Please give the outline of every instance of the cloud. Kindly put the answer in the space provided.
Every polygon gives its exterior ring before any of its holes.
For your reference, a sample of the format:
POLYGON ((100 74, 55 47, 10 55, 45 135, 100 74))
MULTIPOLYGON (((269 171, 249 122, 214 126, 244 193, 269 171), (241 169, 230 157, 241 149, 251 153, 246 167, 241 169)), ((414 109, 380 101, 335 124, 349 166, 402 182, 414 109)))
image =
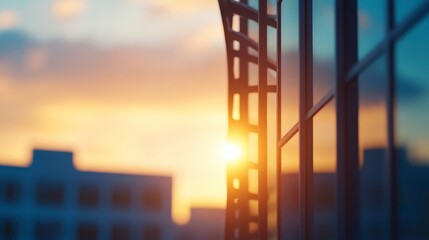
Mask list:
POLYGON ((5 30, 13 28, 18 24, 19 18, 17 13, 13 10, 2 10, 4 11, 0 11, 0 31, 3 30, 5 30))
POLYGON ((179 1, 175 0, 141 0, 143 1, 147 4, 160 7, 166 9, 168 9, 170 12, 183 13, 195 12, 203 10, 208 9, 218 8, 218 4, 217 1, 209 0, 197 0, 199 1, 191 0, 183 0, 179 1))
POLYGON ((52 15, 58 19, 67 19, 72 18, 80 14, 85 10, 86 6, 86 4, 84 0, 55 0, 55 1, 52 6, 52 15))
POLYGON ((197 56, 202 53, 212 50, 218 51, 220 49, 224 49, 224 35, 222 26, 218 22, 214 22, 208 25, 201 26, 201 28, 196 30, 193 34, 188 35, 188 37, 184 40, 182 45, 185 52, 193 53, 197 56))
MULTIPOLYGON (((90 42, 38 41, 18 31, 6 31, 0 34, 0 133, 0 160, 5 159, 10 164, 22 163, 29 158, 30 149, 34 147, 72 149, 76 151, 77 165, 80 169, 105 171, 169 173, 174 175, 177 182, 173 209, 176 220, 186 213, 186 208, 177 205, 198 197, 185 189, 193 188, 197 173, 213 177, 223 174, 224 167, 216 154, 226 136, 226 98, 227 86, 226 58, 224 49, 206 54, 185 51, 181 46, 181 42, 161 49, 135 46, 100 47, 90 42)), ((209 193, 219 198, 213 200, 220 203, 224 197, 222 185, 215 185, 219 188, 209 193)), ((212 42, 211 29, 208 33, 201 32, 201 42, 212 42)), ((200 188, 199 198, 208 198, 204 190, 200 188)), ((214 184, 205 179, 206 184, 214 184)))

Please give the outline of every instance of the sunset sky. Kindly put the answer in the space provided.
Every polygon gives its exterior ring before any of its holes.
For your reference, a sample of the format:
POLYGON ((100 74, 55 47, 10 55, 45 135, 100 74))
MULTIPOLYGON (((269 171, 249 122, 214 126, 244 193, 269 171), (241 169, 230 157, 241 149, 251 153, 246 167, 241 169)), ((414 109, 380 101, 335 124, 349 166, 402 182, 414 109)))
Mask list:
POLYGON ((172 175, 174 179, 173 192, 173 219, 179 223, 187 220, 190 205, 223 207, 226 195, 225 184, 225 164, 220 155, 220 150, 225 143, 227 132, 226 99, 226 61, 223 32, 217 1, 211 0, 36 0, 1 0, 0 8, 0 164, 24 166, 30 164, 31 152, 34 147, 75 151, 76 168, 81 170, 172 175))

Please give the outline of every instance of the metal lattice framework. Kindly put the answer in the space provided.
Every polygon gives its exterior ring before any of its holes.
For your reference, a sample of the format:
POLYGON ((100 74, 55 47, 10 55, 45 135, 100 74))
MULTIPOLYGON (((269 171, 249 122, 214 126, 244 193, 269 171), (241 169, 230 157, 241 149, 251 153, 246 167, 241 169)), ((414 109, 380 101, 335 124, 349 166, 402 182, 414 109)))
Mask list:
POLYGON ((239 142, 244 150, 243 158, 228 165, 227 174, 227 208, 225 240, 247 239, 268 239, 269 232, 268 221, 267 151, 267 94, 277 92, 277 86, 268 84, 268 73, 277 71, 276 61, 270 60, 268 56, 268 37, 267 33, 268 27, 277 29, 277 17, 269 14, 267 0, 259 0, 257 6, 252 7, 247 0, 219 0, 226 41, 228 72, 228 104, 229 136, 230 140, 239 142), (257 71, 252 71, 252 65, 257 71), (257 119, 252 119, 252 116, 257 116, 257 119))

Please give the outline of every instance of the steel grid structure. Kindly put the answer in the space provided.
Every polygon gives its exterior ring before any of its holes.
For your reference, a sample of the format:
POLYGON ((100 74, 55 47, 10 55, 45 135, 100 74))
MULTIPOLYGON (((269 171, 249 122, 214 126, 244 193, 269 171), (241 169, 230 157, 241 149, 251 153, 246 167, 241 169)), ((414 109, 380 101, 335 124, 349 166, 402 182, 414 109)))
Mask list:
MULTIPOLYGON (((277 28, 277 16, 269 14, 267 1, 259 1, 257 6, 251 6, 247 0, 236 1, 230 0, 219 0, 226 40, 228 69, 228 100, 229 134, 230 140, 240 143, 245 153, 239 161, 228 165, 227 176, 227 196, 226 239, 267 239, 269 232, 268 220, 267 147, 267 110, 268 93, 277 93, 277 83, 269 84, 269 71, 277 71, 276 59, 269 59, 267 32, 268 27, 277 28), (257 65, 258 78, 256 82, 252 82, 249 63, 257 65), (256 112, 257 120, 251 120, 250 112, 256 112), (257 154, 251 154, 250 148, 257 148, 257 154), (258 33, 256 37, 252 35, 252 31, 258 33), (252 102, 252 95, 258 99, 252 102)), ((272 78, 277 78, 276 72, 272 78)))
MULTIPOLYGON (((399 124, 398 112, 402 111, 399 84, 410 80, 399 79, 401 72, 397 65, 414 59, 397 59, 398 49, 408 53, 401 44, 411 40, 406 38, 409 34, 421 34, 414 41, 429 41, 429 33, 415 31, 419 26, 429 26, 429 1, 416 2, 402 20, 397 17, 402 10, 398 7, 406 2, 397 0, 381 1, 384 5, 371 6, 379 1, 347 0, 278 0, 274 2, 276 15, 269 15, 267 0, 219 0, 225 34, 228 66, 228 98, 229 138, 243 145, 244 153, 242 159, 227 166, 227 193, 226 240, 249 239, 301 239, 425 239, 429 237, 424 218, 417 213, 426 206, 408 205, 400 201, 405 189, 416 187, 416 183, 404 177, 414 168, 424 171, 423 166, 404 167, 406 157, 397 142, 409 122, 399 124), (383 206, 368 210, 375 212, 376 218, 370 219, 363 199, 371 194, 365 191, 363 182, 367 181, 362 159, 365 151, 369 152, 379 146, 363 149, 364 140, 360 133, 366 127, 380 127, 375 124, 361 121, 367 107, 365 102, 372 92, 364 87, 369 87, 385 92, 376 94, 383 107, 380 115, 384 114, 379 132, 386 139, 380 149, 384 157, 375 160, 384 162, 383 169, 369 169, 378 173, 369 176, 385 175, 383 190, 383 206), (317 33, 319 24, 315 19, 320 9, 314 7, 322 1, 332 9, 332 31, 327 30, 322 34, 330 36, 333 71, 327 76, 326 91, 322 92, 317 88, 321 81, 317 67, 317 53, 323 41, 317 33), (359 14, 365 12, 368 2, 372 11, 385 13, 379 19, 382 35, 370 46, 360 38, 366 34, 359 26, 361 20, 359 14), (320 212, 317 193, 329 191, 329 187, 318 185, 325 176, 330 177, 333 202, 328 214, 320 212), (332 156, 322 160, 329 161, 334 165, 328 174, 321 174, 316 167, 321 163, 320 148, 329 148, 320 143, 331 137, 333 141, 332 156), (283 49, 283 38, 295 28, 296 32, 296 62, 284 62, 282 54, 292 49, 283 49), (282 172, 286 162, 294 158, 283 153, 283 149, 292 148, 298 152, 298 169, 293 174, 282 172), (270 144, 270 109, 274 103, 269 101, 269 94, 275 94, 275 142, 270 144), (269 184, 270 177, 277 181, 274 206, 276 215, 270 211, 272 196, 269 184), (292 205, 290 198, 295 198, 298 203, 293 221, 283 211, 292 205), (377 76, 368 83, 367 76, 379 63, 384 77, 377 76), (284 181, 284 176, 297 177, 296 192, 289 192, 284 189, 294 183, 284 181), (288 126, 282 126, 287 118, 294 117, 283 112, 286 107, 296 111, 296 116, 288 126), (292 108, 284 102, 284 95, 292 95, 297 92, 292 108), (268 28, 275 28, 275 40, 269 40, 268 28), (269 59, 271 46, 276 46, 277 57, 269 59), (275 84, 268 79, 270 71, 276 71, 275 84), (297 72, 297 77, 280 73, 292 69, 297 72), (268 167, 273 161, 276 165, 274 177, 268 167), (323 214, 330 216, 322 227, 320 219, 323 214), (323 114, 332 116, 329 121, 320 121, 323 114), (416 213, 413 217, 403 213, 403 209, 416 213), (249 140, 252 135, 257 139, 257 144, 249 140), (288 18, 286 25, 282 25, 282 17, 288 18), (250 68, 252 64, 257 66, 257 73, 250 68), (268 158, 275 151, 275 161, 268 158), (321 127, 327 136, 320 137, 321 127), (382 220, 374 225, 372 221, 378 218, 382 220), (382 214, 376 212, 381 209, 388 209, 382 214), (277 220, 273 228, 272 216, 277 220), (291 20, 291 11, 297 16, 291 20), (257 122, 252 117, 256 111, 257 122), (274 145, 275 150, 271 152, 270 145, 274 145), (384 81, 383 86, 377 85, 384 81), (284 191, 291 195, 285 196, 284 191), (359 51, 368 48, 366 52, 359 51)), ((428 124, 414 118, 423 132, 429 132, 428 124)), ((429 178, 427 173, 418 184, 429 189, 429 178)), ((427 76, 429 72, 420 66, 419 70, 427 76)), ((419 111, 427 111, 427 103, 419 111)), ((411 192, 417 197, 420 192, 411 192)), ((423 60, 429 64, 429 57, 423 60)), ((410 172, 409 177, 417 173, 410 172)))

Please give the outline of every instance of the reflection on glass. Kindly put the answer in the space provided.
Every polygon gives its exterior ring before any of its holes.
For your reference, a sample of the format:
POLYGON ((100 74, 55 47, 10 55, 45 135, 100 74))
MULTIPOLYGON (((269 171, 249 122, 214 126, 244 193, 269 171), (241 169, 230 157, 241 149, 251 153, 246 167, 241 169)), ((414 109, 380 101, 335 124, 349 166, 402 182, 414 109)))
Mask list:
POLYGON ((282 225, 281 232, 282 239, 293 240, 299 239, 299 222, 300 218, 299 211, 299 135, 297 132, 294 137, 281 148, 281 166, 282 178, 281 198, 281 213, 282 211, 281 221, 282 225))
POLYGON ((256 42, 259 42, 259 27, 258 23, 252 20, 248 20, 248 35, 250 38, 251 39, 256 42))
POLYGON ((410 32, 399 41, 396 47, 396 99, 397 103, 396 116, 396 124, 397 148, 396 157, 398 182, 398 197, 399 239, 429 239, 429 232, 428 228, 429 216, 429 119, 429 57, 429 49, 427 44, 429 41, 429 17, 426 17, 410 32))
POLYGON ((276 15, 277 13, 277 0, 267 0, 267 14, 272 15, 276 15))
POLYGON ((386 23, 386 9, 387 9, 385 0, 359 0, 358 3, 358 52, 359 58, 361 58, 368 54, 382 39, 385 35, 386 23))
POLYGON ((281 19, 282 32, 281 53, 281 97, 281 130, 283 136, 292 126, 298 122, 299 96, 299 54, 298 49, 299 49, 298 6, 298 0, 291 0, 289 1, 283 1, 281 6, 282 10, 281 19))
POLYGON ((277 158, 276 154, 277 150, 277 142, 276 121, 277 123, 276 113, 277 105, 276 107, 277 95, 274 93, 269 93, 267 101, 268 105, 267 128, 267 166, 268 172, 267 176, 268 194, 268 227, 269 235, 268 239, 277 240, 277 158))
MULTIPOLYGON (((268 56, 268 61, 275 65, 277 65, 277 30, 274 28, 269 26, 268 28, 267 26, 267 38, 268 56)), ((267 79, 268 84, 271 85, 276 85, 277 80, 277 76, 276 72, 271 69, 269 69, 267 79)))
POLYGON ((281 235, 283 240, 298 240, 300 235, 300 223, 299 200, 299 135, 298 133, 281 148, 281 185, 282 183, 281 190, 281 235))
POLYGON ((360 75, 359 80, 359 148, 360 176, 359 181, 360 189, 360 239, 376 240, 379 239, 389 239, 390 212, 389 203, 389 172, 388 161, 386 153, 387 141, 387 104, 386 106, 388 84, 387 80, 386 59, 382 58, 378 60, 360 75))
POLYGON ((313 0, 313 103, 318 102, 329 90, 333 88, 335 77, 335 0, 313 0))
POLYGON ((314 230, 315 239, 335 239, 336 228, 336 153, 336 119, 334 102, 332 101, 321 110, 313 119, 313 169, 314 173, 313 178, 313 192, 314 230))
POLYGON ((398 23, 406 18, 411 12, 416 10, 419 5, 428 1, 422 0, 395 0, 395 15, 396 19, 395 19, 398 23))

